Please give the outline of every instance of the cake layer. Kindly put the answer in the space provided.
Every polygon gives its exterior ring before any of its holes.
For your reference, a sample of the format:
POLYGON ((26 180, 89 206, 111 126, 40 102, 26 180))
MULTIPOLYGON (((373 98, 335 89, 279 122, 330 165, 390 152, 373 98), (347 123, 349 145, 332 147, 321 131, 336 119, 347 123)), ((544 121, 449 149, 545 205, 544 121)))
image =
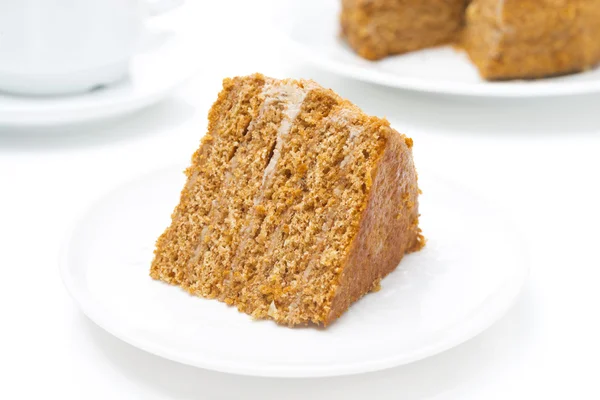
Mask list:
POLYGON ((175 284, 181 284, 184 280, 184 273, 200 239, 201 231, 196 228, 207 226, 214 194, 220 190, 229 162, 234 156, 247 131, 248 126, 259 109, 261 100, 258 94, 264 84, 264 78, 257 75, 250 78, 242 79, 225 80, 223 90, 210 112, 208 132, 203 139, 201 146, 193 155, 191 167, 186 171, 187 182, 181 194, 179 203, 172 216, 172 224, 157 241, 154 260, 151 269, 151 277, 175 284))
POLYGON ((390 55, 398 54, 452 42, 456 37, 462 26, 467 0, 342 0, 341 24, 343 36, 352 48, 362 57, 372 60, 377 60, 390 55))
MULTIPOLYGON (((257 263, 247 262, 244 266, 244 271, 253 271, 251 275, 242 277, 247 283, 241 294, 240 303, 244 310, 258 317, 270 316, 288 324, 312 322, 319 323, 325 322, 329 313, 333 283, 342 270, 341 259, 358 228, 357 222, 367 197, 366 176, 375 160, 363 162, 368 150, 378 153, 384 145, 372 136, 368 138, 369 144, 361 147, 353 136, 358 131, 342 119, 344 114, 352 112, 347 105, 339 103, 321 120, 311 118, 306 126, 299 126, 295 140, 289 141, 273 177, 281 183, 268 201, 263 204, 266 215, 253 248, 253 253, 261 255, 257 263), (337 215, 341 206, 341 215, 337 215)), ((307 106, 311 101, 323 102, 317 95, 339 102, 339 98, 324 91, 315 91, 313 98, 307 100, 307 106)), ((307 121, 301 114, 298 122, 307 121)))
POLYGON ((194 295, 218 299, 258 318, 269 318, 283 324, 329 324, 354 301, 369 291, 396 266, 405 253, 419 249, 423 243, 418 226, 417 183, 410 147, 412 142, 391 129, 387 121, 364 115, 358 108, 311 81, 276 80, 257 75, 225 81, 224 89, 210 114, 209 136, 205 137, 188 170, 188 180, 170 226, 157 242, 156 257, 151 270, 152 277, 181 286, 194 295))
MULTIPOLYGON (((320 182, 316 184, 312 168, 315 164, 319 155, 315 151, 317 144, 326 138, 326 131, 321 127, 323 119, 330 113, 334 104, 339 100, 331 92, 318 88, 307 95, 301 110, 285 139, 277 142, 281 145, 273 157, 276 161, 271 168, 265 171, 265 178, 268 183, 263 193, 257 201, 255 218, 248 233, 243 247, 237 254, 233 264, 235 279, 230 296, 236 296, 238 308, 257 317, 266 317, 271 304, 276 300, 286 296, 291 287, 291 283, 280 279, 288 268, 292 268, 297 261, 294 257, 298 253, 291 244, 302 221, 298 220, 305 200, 320 182)), ((325 153, 320 157, 328 157, 325 153)))
POLYGON ((223 282, 229 279, 231 273, 230 269, 236 250, 246 239, 242 228, 246 225, 246 219, 258 205, 263 192, 269 184, 266 179, 268 170, 272 168, 278 157, 281 145, 289 133, 292 124, 298 113, 309 88, 299 87, 290 83, 279 83, 267 78, 260 94, 262 105, 257 115, 250 123, 246 137, 227 168, 223 188, 213 201, 213 205, 209 217, 209 222, 204 229, 200 242, 195 251, 195 256, 188 264, 188 281, 186 286, 190 292, 199 291, 201 295, 208 297, 221 297, 229 303, 233 301, 225 295, 223 282))

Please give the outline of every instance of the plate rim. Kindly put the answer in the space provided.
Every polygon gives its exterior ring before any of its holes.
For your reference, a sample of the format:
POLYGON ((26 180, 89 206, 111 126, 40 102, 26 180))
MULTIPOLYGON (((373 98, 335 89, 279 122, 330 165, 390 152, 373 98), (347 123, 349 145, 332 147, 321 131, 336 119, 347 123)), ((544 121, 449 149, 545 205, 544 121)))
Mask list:
MULTIPOLYGON (((337 364, 296 366, 275 364, 267 366, 259 366, 207 358, 201 360, 172 352, 153 342, 132 336, 124 329, 104 318, 87 295, 79 288, 70 272, 72 265, 69 261, 69 256, 72 252, 72 246, 78 229, 93 212, 112 196, 132 185, 162 173, 182 171, 186 168, 179 164, 168 164, 145 173, 134 175, 105 190, 88 203, 70 222, 62 238, 58 262, 60 276, 66 290, 74 302, 89 320, 116 338, 134 347, 159 357, 193 367, 235 375, 274 378, 316 378, 354 375, 384 370, 410 364, 437 355, 460 345, 478 336, 504 317, 517 301, 527 281, 531 271, 529 256, 520 231, 511 219, 505 221, 519 239, 513 242, 518 243, 516 250, 520 256, 521 267, 518 282, 515 278, 508 282, 511 289, 505 291, 505 300, 495 313, 483 313, 483 317, 466 332, 455 328, 461 321, 472 320, 471 313, 455 323, 449 328, 450 334, 428 346, 413 352, 408 356, 393 356, 368 362, 357 362, 337 364)), ((474 191, 468 190, 471 195, 485 202, 491 210, 503 214, 501 209, 487 202, 474 191)), ((464 189, 460 184, 437 172, 433 175, 464 189)), ((473 312, 480 315, 483 309, 479 308, 473 312)), ((491 296, 497 295, 498 291, 491 296)))
MULTIPOLYGON (((154 89, 140 95, 135 93, 117 94, 98 99, 90 99, 82 104, 78 100, 88 95, 89 92, 64 96, 55 96, 56 102, 52 101, 53 96, 36 96, 12 95, 8 93, 0 92, 0 96, 7 102, 12 98, 17 98, 20 103, 1 107, 0 116, 0 127, 36 127, 68 125, 117 117, 137 111, 156 103, 176 90, 198 73, 201 67, 199 59, 193 57, 188 59, 179 72, 167 74, 171 77, 168 84, 156 85, 154 89), (26 105, 29 100, 37 101, 47 99, 49 103, 45 104, 26 105)), ((193 50, 195 41, 182 34, 176 27, 169 26, 164 28, 149 30, 148 34, 163 34, 172 35, 169 39, 159 44, 150 51, 142 49, 132 56, 132 65, 136 58, 148 57, 148 53, 160 54, 165 51, 165 47, 175 46, 177 54, 185 54, 193 50)), ((109 86, 109 90, 117 90, 125 83, 121 80, 109 86)))
MULTIPOLYGON (((282 50, 286 51, 290 56, 334 74, 368 83, 415 92, 434 94, 491 98, 541 98, 571 96, 600 93, 600 80, 556 83, 551 77, 533 81, 521 80, 490 82, 483 81, 479 84, 467 83, 457 83, 447 80, 435 80, 431 82, 425 79, 412 77, 403 77, 389 72, 375 70, 334 60, 322 52, 313 50, 308 46, 294 39, 288 30, 284 29, 282 21, 289 21, 290 9, 293 0, 282 0, 274 6, 270 19, 270 28, 273 32, 272 37, 279 41, 282 50), (536 88, 532 90, 527 86, 536 88)), ((439 46, 423 50, 428 50, 445 47, 439 46)))

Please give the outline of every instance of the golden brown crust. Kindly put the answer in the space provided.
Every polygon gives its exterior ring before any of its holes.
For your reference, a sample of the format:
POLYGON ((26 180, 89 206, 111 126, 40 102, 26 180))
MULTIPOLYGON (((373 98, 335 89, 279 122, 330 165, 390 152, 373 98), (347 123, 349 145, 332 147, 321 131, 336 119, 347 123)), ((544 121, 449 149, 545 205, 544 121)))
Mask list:
POLYGON ((325 323, 329 323, 343 314, 351 304, 369 292, 377 289, 380 280, 396 268, 405 253, 420 250, 424 244, 424 239, 418 226, 418 198, 419 192, 412 154, 412 139, 405 137, 389 127, 386 123, 382 123, 379 128, 386 140, 385 149, 373 173, 373 183, 359 229, 343 267, 343 272, 339 280, 336 295, 332 302, 331 311, 325 323))

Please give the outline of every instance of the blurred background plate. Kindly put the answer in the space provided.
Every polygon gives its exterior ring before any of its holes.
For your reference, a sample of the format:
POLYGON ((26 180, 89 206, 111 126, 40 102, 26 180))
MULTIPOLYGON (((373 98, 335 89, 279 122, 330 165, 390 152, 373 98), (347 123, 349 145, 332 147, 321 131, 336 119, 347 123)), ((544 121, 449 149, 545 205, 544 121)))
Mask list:
POLYGON ((340 38, 340 26, 339 22, 340 0, 280 0, 272 17, 275 29, 282 34, 274 36, 282 38, 288 51, 305 62, 312 63, 334 73, 360 80, 392 87, 428 92, 461 95, 496 97, 525 97, 558 96, 600 92, 600 68, 582 73, 533 81, 488 82, 480 78, 476 69, 470 62, 465 54, 449 46, 439 47, 391 57, 375 62, 362 59, 340 38))
POLYGON ((416 361, 451 348, 477 335, 499 319, 514 302, 528 275, 528 265, 523 245, 518 235, 504 217, 482 200, 449 181, 424 171, 420 172, 420 186, 424 193, 420 198, 421 226, 428 241, 424 250, 406 256, 397 269, 381 282, 382 289, 361 299, 327 329, 281 327, 270 321, 256 321, 221 302, 193 297, 183 290, 151 279, 149 273, 155 241, 169 223, 171 214, 185 180, 182 167, 162 170, 137 179, 112 191, 93 206, 78 222, 65 243, 61 264, 62 277, 67 289, 86 315, 100 326, 120 339, 146 351, 178 362, 212 370, 246 375, 280 377, 315 377, 353 374, 384 369, 416 361))

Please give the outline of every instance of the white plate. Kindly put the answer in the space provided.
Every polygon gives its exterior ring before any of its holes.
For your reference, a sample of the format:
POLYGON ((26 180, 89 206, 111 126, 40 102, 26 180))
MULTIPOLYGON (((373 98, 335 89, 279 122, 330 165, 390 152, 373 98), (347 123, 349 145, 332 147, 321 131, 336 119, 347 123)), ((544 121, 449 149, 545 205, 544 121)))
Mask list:
POLYGON ((600 92, 600 69, 568 76, 534 81, 486 82, 480 78, 475 67, 470 63, 466 55, 448 46, 425 50, 388 58, 377 62, 368 61, 356 55, 339 37, 339 22, 340 0, 280 0, 272 17, 275 27, 282 34, 273 36, 285 38, 285 48, 295 53, 301 60, 313 63, 332 72, 349 77, 388 86, 427 92, 480 96, 501 97, 523 97, 567 95, 600 92))
POLYGON ((142 51, 133 57, 128 78, 109 86, 78 95, 33 97, 12 95, 0 93, 0 125, 21 126, 37 126, 69 124, 117 116, 136 111, 160 101, 197 72, 199 65, 196 57, 189 57, 198 50, 193 41, 176 31, 150 32, 142 51))
POLYGON ((422 251, 405 257, 398 269, 382 281, 382 289, 363 298, 336 322, 326 329, 281 327, 270 321, 257 321, 220 302, 190 296, 181 289, 150 279, 149 270, 155 240, 167 225, 184 181, 182 168, 172 168, 153 173, 133 181, 111 192, 96 203, 78 222, 66 241, 61 262, 61 272, 66 287, 87 316, 110 333, 135 346, 160 356, 194 366, 225 372, 257 376, 296 377, 334 376, 378 370, 412 362, 435 354, 457 345, 480 333, 503 315, 513 303, 527 276, 527 264, 518 236, 495 211, 480 200, 445 180, 421 172, 421 186, 424 192, 421 197, 422 227, 429 243, 422 251))

